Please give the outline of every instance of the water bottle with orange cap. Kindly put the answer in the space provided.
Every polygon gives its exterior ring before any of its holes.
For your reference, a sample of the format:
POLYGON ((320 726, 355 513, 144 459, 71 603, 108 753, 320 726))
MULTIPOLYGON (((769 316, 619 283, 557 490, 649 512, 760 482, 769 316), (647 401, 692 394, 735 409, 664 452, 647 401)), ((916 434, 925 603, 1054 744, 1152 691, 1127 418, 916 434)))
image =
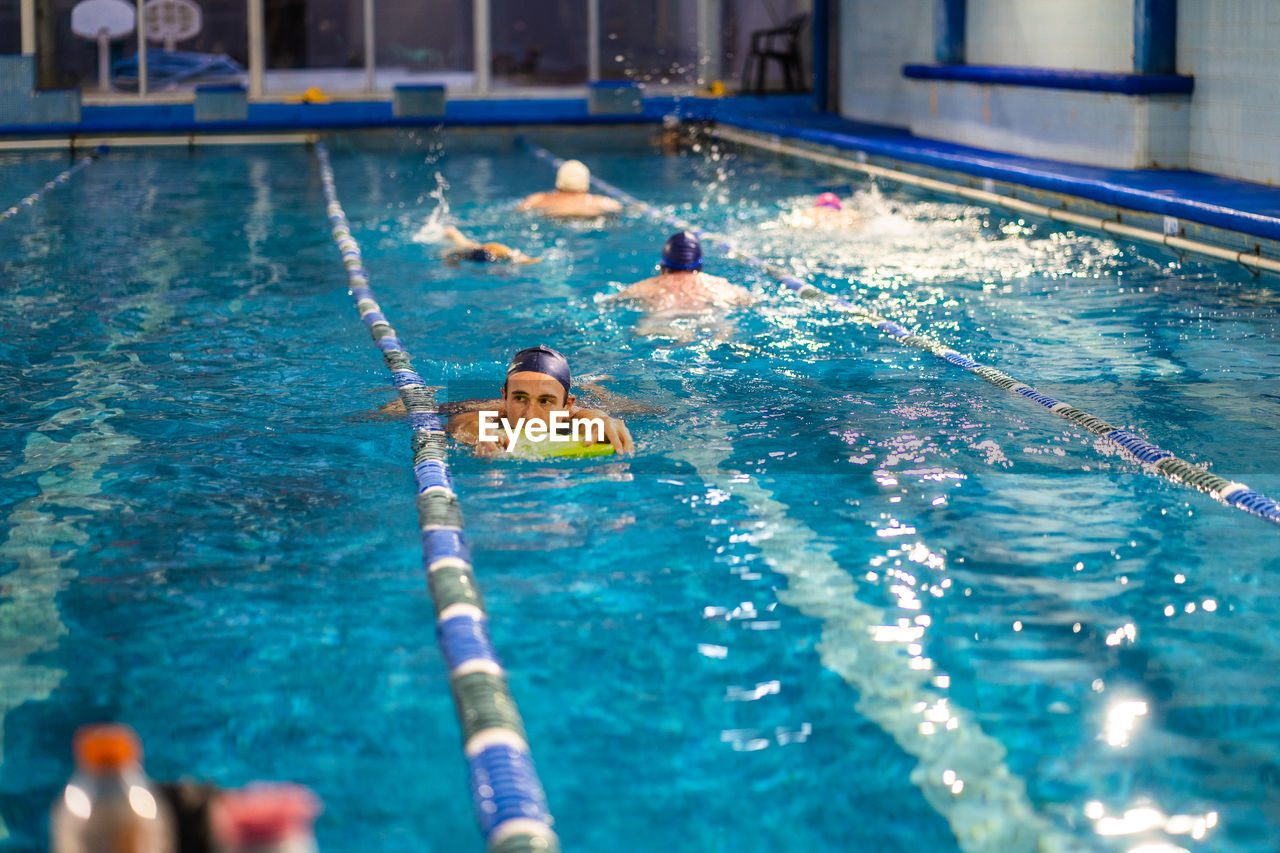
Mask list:
POLYGON ((117 724, 96 724, 80 728, 73 739, 76 771, 53 806, 51 818, 51 853, 174 853, 176 846, 174 820, 167 804, 143 770, 141 743, 131 728, 117 724))

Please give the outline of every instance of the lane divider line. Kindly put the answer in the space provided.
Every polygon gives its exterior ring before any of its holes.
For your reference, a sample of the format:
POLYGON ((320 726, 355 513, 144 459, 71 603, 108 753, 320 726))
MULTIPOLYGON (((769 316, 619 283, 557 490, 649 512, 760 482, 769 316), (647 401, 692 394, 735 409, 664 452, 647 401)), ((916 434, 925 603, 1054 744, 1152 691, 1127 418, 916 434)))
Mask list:
POLYGON ((558 853, 560 848, 542 786, 537 776, 522 721, 490 638, 488 618, 473 570, 464 532, 462 515, 447 464, 447 435, 436 409, 434 391, 425 384, 375 298, 359 248, 339 200, 326 145, 316 146, 331 233, 347 273, 350 295, 392 375, 393 382, 408 412, 417 488, 416 505, 423 548, 423 563, 436 615, 438 643, 446 661, 457 714, 461 727, 476 815, 490 853, 558 853))
POLYGON ((62 172, 44 184, 42 188, 30 194, 12 206, 0 212, 0 222, 14 217, 24 209, 34 206, 42 197, 45 193, 68 181, 77 173, 92 163, 99 157, 105 154, 107 150, 105 146, 99 146, 93 153, 84 157, 72 167, 62 172))
MULTIPOLYGON (((901 344, 923 350, 1004 390, 1022 396, 1094 435, 1148 470, 1207 494, 1215 500, 1280 526, 1280 503, 1242 483, 1230 481, 1190 463, 1126 430, 1118 428, 1102 419, 1043 393, 997 369, 963 355, 935 339, 913 332, 865 307, 827 293, 797 278, 784 268, 740 251, 722 236, 713 234, 659 209, 592 175, 591 184, 620 202, 641 208, 646 216, 675 228, 688 231, 730 257, 757 268, 776 280, 798 297, 827 303, 852 316, 856 321, 872 326, 901 344)), ((566 161, 547 150, 524 139, 523 144, 531 153, 557 167, 566 161)))

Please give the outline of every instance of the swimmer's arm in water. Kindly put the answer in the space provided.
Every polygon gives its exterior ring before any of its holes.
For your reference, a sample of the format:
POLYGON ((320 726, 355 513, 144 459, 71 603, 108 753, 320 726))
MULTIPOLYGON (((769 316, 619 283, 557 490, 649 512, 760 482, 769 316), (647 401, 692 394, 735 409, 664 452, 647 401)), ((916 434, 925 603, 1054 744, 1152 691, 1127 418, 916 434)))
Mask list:
POLYGON ((540 262, 543 258, 539 257, 531 257, 516 249, 511 249, 509 263, 516 265, 526 265, 540 262))
POLYGON ((449 263, 455 265, 466 258, 469 252, 482 247, 480 244, 466 237, 454 225, 446 226, 443 236, 453 242, 457 248, 446 251, 443 256, 444 260, 449 263))
MULTIPOLYGON (((504 431, 500 431, 497 442, 484 442, 480 440, 479 430, 480 410, 498 411, 500 416, 506 416, 500 401, 468 401, 479 403, 474 409, 456 414, 449 418, 446 428, 450 435, 460 443, 475 446, 478 455, 491 455, 505 450, 506 438, 504 431)), ((571 421, 598 420, 603 424, 605 441, 613 445, 616 453, 625 454, 634 452, 634 442, 629 430, 623 421, 612 417, 602 410, 573 407, 569 413, 571 421)), ((588 446, 596 444, 594 431, 589 428, 583 432, 586 436, 583 443, 588 446)))
POLYGON ((443 256, 448 263, 455 264, 463 260, 478 260, 471 255, 478 250, 483 250, 485 260, 493 262, 503 262, 515 265, 526 265, 540 262, 542 257, 531 257, 518 250, 496 242, 482 244, 466 237, 453 226, 449 226, 443 234, 458 246, 446 252, 443 256))
MULTIPOLYGON (((629 430, 621 419, 611 417, 605 411, 598 409, 575 408, 570 411, 571 421, 592 421, 599 420, 604 425, 604 438, 607 443, 612 444, 617 454, 629 454, 634 452, 634 442, 629 430)), ((595 431, 589 427, 583 431, 585 436, 583 443, 588 446, 595 444, 595 431)))
POLYGON ((498 441, 482 442, 479 433, 480 410, 497 411, 501 417, 504 413, 501 399, 496 400, 472 400, 459 405, 461 409, 451 414, 446 423, 446 430, 450 436, 460 443, 475 446, 479 455, 490 455, 503 449, 500 430, 498 441))
POLYGON ((457 246, 461 248, 468 249, 478 248, 481 244, 464 236, 455 226, 451 225, 444 230, 443 235, 453 242, 457 246))
POLYGON ((545 197, 547 193, 539 192, 531 195, 522 200, 516 207, 516 212, 521 212, 533 209, 541 203, 545 197))
POLYGON ((491 456, 500 454, 506 450, 506 439, 502 430, 498 430, 497 436, 494 440, 484 441, 480 439, 480 410, 497 411, 502 416, 501 400, 495 401, 477 401, 495 405, 483 405, 471 410, 458 413, 450 417, 446 425, 446 429, 450 436, 460 443, 475 447, 476 456, 491 456))

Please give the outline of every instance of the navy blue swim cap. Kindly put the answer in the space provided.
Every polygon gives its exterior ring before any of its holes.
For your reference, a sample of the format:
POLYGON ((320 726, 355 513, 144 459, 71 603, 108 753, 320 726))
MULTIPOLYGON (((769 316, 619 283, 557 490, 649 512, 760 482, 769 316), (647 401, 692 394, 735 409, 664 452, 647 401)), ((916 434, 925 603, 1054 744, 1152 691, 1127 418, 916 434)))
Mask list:
POLYGON ((466 251, 465 259, 483 263, 489 263, 498 261, 496 256, 486 248, 482 247, 476 247, 466 251))
POLYGON ((547 375, 559 382, 565 389, 566 397, 569 393, 571 378, 569 364, 564 355, 549 347, 540 345, 522 350, 514 356, 507 371, 507 376, 519 372, 535 372, 547 375))
POLYGON ((671 236, 666 242, 662 250, 661 265, 664 269, 681 270, 700 270, 702 265, 702 254, 700 244, 696 236, 688 232, 682 231, 671 236))

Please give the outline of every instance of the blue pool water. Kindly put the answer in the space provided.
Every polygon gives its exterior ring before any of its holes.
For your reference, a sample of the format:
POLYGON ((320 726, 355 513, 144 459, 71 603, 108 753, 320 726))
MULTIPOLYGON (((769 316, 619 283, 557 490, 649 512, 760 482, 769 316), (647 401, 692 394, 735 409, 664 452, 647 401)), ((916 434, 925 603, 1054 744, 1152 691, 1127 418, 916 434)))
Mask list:
MULTIPOLYGON (((790 299, 743 264, 708 255, 708 269, 751 286, 760 302, 726 322, 648 320, 595 298, 651 273, 666 232, 634 212, 605 227, 550 223, 512 213, 516 199, 550 185, 553 172, 499 131, 344 136, 329 143, 338 190, 383 307, 425 378, 450 398, 492 393, 513 350, 550 342, 611 391, 662 409, 626 417, 639 443, 636 457, 551 464, 453 458, 478 579, 565 850, 851 850, 1271 850, 1280 842, 1280 645, 1271 629, 1280 611, 1276 527, 1158 477, 1036 406, 824 308, 790 299), (432 238, 442 221, 545 257, 516 270, 445 265, 432 238)), ((407 425, 375 411, 395 394, 352 304, 327 225, 314 155, 303 147, 114 151, 8 223, 0 272, 9 298, 2 347, 0 666, 2 851, 42 850, 48 805, 70 770, 69 736, 84 721, 120 718, 141 732, 151 775, 239 783, 293 778, 322 796, 321 849, 479 851, 458 730, 420 563, 407 425)), ((653 153, 645 130, 530 133, 558 155, 582 157, 599 176, 988 364, 1259 491, 1280 494, 1279 291, 1273 281, 902 190, 805 164, 707 148, 672 157, 653 153), (788 228, 789 212, 832 187, 864 213, 851 232, 788 228)), ((65 156, 5 155, 0 172, 7 205, 66 167, 65 156)))

